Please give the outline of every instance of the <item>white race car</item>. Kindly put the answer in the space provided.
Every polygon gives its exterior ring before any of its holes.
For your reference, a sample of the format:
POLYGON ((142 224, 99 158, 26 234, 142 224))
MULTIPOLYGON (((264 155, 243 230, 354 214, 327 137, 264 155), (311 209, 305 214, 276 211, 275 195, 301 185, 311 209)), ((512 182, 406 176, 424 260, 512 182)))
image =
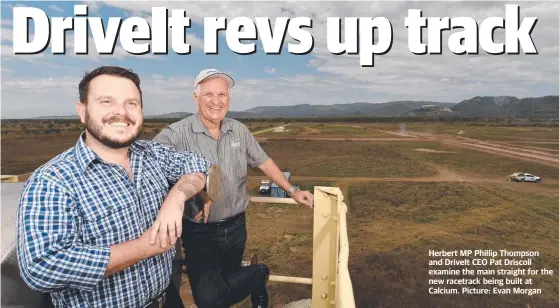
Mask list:
POLYGON ((533 175, 528 173, 522 172, 516 172, 511 175, 512 180, 519 182, 535 182, 537 183, 541 181, 541 177, 533 175))

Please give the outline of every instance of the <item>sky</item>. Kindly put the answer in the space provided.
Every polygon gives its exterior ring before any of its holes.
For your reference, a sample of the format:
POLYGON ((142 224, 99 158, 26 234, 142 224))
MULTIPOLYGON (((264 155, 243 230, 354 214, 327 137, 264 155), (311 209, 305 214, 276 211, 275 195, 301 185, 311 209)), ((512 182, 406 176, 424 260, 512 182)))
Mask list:
MULTIPOLYGON (((456 55, 448 48, 448 37, 460 29, 442 31, 442 55, 414 55, 408 47, 408 31, 405 22, 409 9, 421 9, 424 17, 472 17, 479 25, 489 17, 505 17, 506 2, 384 1, 367 2, 285 1, 199 1, 178 2, 174 1, 124 1, 44 2, 1 1, 1 119, 58 115, 76 115, 75 105, 78 98, 78 84, 85 71, 104 65, 115 65, 131 69, 139 74, 144 95, 144 115, 153 115, 174 112, 196 112, 196 106, 192 99, 193 81, 201 69, 216 68, 230 74, 237 82, 231 93, 231 111, 241 111, 260 106, 288 106, 298 104, 340 104, 356 102, 382 103, 399 100, 424 100, 456 103, 477 96, 500 96, 533 97, 559 94, 559 35, 557 19, 559 1, 520 1, 520 22, 527 16, 539 19, 530 35, 539 54, 524 54, 521 46, 519 55, 491 55, 480 47, 477 55, 456 55), (76 55, 73 49, 73 31, 66 31, 66 54, 54 55, 49 45, 42 53, 31 55, 14 55, 13 50, 13 8, 20 6, 37 7, 50 17, 73 17, 76 4, 87 4, 89 17, 101 17, 106 28, 109 17, 142 17, 151 24, 152 6, 163 6, 169 9, 184 9, 191 20, 191 27, 186 29, 186 43, 191 44, 191 53, 187 55, 176 54, 171 47, 167 55, 135 55, 127 52, 117 40, 113 55, 99 55, 89 30, 88 55, 76 55), (312 34, 314 42, 312 51, 304 55, 290 54, 288 44, 299 44, 287 31, 281 54, 276 55, 265 54, 260 40, 247 40, 242 43, 256 43, 256 53, 249 55, 238 55, 228 47, 224 30, 218 35, 218 55, 204 54, 204 17, 226 17, 228 21, 240 17, 269 17, 273 28, 277 17, 312 17, 312 28, 304 28, 312 34), (361 67, 359 54, 334 55, 327 47, 327 17, 384 17, 391 22, 393 39, 390 50, 386 54, 374 56, 374 67, 361 67)), ((495 43, 505 43, 505 29, 497 29, 494 33, 495 43)), ((423 44, 429 41, 428 30, 423 30, 423 44)), ((33 38, 34 24, 30 21, 29 36, 33 38)), ((374 42, 380 41, 377 33, 374 42)))

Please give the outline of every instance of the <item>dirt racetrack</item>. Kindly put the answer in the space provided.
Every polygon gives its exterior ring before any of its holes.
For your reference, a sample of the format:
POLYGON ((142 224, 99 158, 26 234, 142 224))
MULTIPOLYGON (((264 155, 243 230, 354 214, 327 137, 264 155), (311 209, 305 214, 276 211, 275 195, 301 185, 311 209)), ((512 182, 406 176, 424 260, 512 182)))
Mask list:
POLYGON ((321 137, 261 137, 257 138, 258 141, 279 140, 319 140, 342 141, 398 141, 402 142, 411 141, 427 141, 438 142, 442 144, 447 145, 467 148, 502 156, 533 162, 552 167, 559 168, 559 155, 551 151, 541 148, 535 149, 528 147, 520 147, 503 142, 497 142, 483 141, 459 136, 447 135, 443 134, 439 135, 426 133, 407 131, 403 133, 393 131, 379 130, 379 132, 399 136, 394 138, 378 138, 380 137, 370 138, 363 137, 357 138, 321 137))
POLYGON ((484 152, 519 159, 553 167, 559 168, 559 155, 545 151, 542 149, 519 148, 521 147, 500 143, 483 141, 462 137, 451 137, 442 135, 439 139, 442 145, 443 144, 469 148, 484 152))

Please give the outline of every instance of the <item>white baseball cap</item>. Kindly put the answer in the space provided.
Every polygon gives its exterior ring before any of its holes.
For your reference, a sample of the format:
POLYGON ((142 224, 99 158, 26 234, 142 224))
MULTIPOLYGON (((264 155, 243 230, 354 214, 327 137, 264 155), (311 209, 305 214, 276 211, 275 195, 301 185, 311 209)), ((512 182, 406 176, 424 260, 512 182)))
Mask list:
POLYGON ((217 77, 221 77, 225 79, 228 83, 230 88, 232 88, 233 87, 235 83, 233 79, 228 75, 216 69, 205 69, 200 72, 196 78, 194 84, 194 88, 200 83, 205 80, 212 76, 217 77))

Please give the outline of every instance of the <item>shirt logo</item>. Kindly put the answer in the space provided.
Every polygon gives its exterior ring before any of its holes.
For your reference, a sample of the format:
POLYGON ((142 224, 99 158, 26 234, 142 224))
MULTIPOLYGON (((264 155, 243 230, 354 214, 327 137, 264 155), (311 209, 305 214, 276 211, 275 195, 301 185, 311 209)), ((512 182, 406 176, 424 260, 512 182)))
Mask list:
POLYGON ((240 146, 241 142, 239 141, 235 141, 233 142, 232 142, 231 146, 235 148, 240 146))

